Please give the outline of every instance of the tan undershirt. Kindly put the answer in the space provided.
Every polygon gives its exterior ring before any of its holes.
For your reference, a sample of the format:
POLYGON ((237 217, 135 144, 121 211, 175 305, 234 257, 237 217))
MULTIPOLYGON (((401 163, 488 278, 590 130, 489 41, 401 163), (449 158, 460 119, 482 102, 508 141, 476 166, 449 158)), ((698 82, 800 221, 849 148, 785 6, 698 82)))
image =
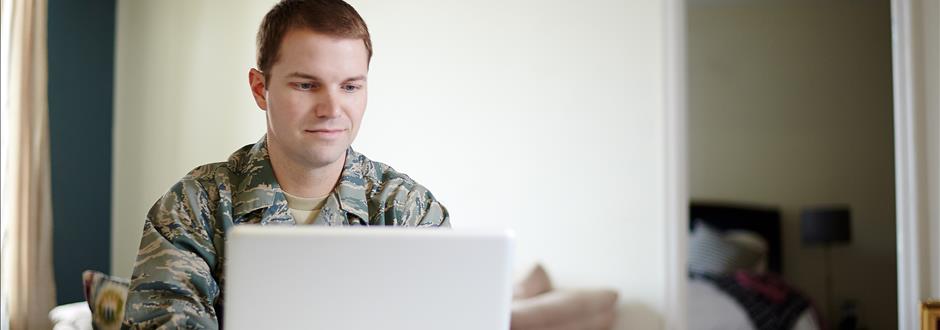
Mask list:
POLYGON ((284 191, 288 204, 289 210, 296 223, 300 225, 304 225, 312 223, 316 218, 328 198, 329 194, 325 195, 321 197, 307 198, 292 195, 284 191))

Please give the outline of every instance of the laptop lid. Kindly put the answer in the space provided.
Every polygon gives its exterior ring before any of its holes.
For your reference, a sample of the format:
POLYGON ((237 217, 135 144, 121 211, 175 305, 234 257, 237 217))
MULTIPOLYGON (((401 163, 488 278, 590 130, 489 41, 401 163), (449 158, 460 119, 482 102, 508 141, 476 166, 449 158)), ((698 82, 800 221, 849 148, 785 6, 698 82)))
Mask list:
POLYGON ((224 327, 232 329, 508 329, 511 298, 511 268, 514 245, 512 232, 506 231, 466 230, 426 228, 276 226, 241 225, 234 228, 227 238, 224 298, 224 327))

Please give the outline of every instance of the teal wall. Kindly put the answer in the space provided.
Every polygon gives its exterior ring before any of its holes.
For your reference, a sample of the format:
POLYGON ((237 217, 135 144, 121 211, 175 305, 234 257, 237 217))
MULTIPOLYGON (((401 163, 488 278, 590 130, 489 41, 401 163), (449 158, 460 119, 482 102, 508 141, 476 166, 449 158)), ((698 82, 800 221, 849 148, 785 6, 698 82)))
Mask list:
POLYGON ((53 254, 58 304, 83 300, 81 273, 88 268, 106 272, 110 271, 111 227, 112 121, 113 79, 116 5, 114 0, 48 0, 48 84, 53 216, 53 254))

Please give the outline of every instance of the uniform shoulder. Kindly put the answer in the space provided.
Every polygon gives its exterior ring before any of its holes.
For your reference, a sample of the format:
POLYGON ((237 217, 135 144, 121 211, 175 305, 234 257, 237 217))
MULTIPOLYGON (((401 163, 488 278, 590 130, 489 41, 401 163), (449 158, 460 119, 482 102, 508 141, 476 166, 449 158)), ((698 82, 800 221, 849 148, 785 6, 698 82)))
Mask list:
MULTIPOLYGON (((181 178, 177 184, 178 186, 183 185, 183 186, 193 184, 204 185, 210 182, 227 184, 233 181, 237 182, 237 177, 243 174, 250 165, 248 164, 251 157, 251 149, 254 145, 247 145, 233 152, 226 161, 209 163, 198 166, 194 168, 181 178), (222 180, 226 182, 216 182, 222 180)), ((213 186, 216 184, 211 184, 208 186, 213 186)))
POLYGON ((351 155, 362 170, 362 174, 367 184, 382 186, 390 182, 394 182, 408 189, 419 188, 424 188, 408 175, 395 169, 387 164, 369 159, 365 155, 354 152, 351 155))
POLYGON ((245 168, 251 155, 250 150, 253 145, 247 145, 235 151, 226 161, 209 163, 198 166, 194 168, 177 181, 169 190, 163 199, 180 201, 188 196, 191 197, 197 197, 201 195, 207 195, 207 197, 215 197, 220 186, 229 186, 240 181, 240 177, 245 168))
POLYGON ((347 160, 355 171, 362 174, 348 175, 354 179, 358 176, 362 177, 362 187, 365 191, 368 202, 370 224, 398 226, 437 226, 450 227, 448 211, 438 202, 430 191, 407 175, 384 163, 373 161, 360 154, 354 153, 347 160))

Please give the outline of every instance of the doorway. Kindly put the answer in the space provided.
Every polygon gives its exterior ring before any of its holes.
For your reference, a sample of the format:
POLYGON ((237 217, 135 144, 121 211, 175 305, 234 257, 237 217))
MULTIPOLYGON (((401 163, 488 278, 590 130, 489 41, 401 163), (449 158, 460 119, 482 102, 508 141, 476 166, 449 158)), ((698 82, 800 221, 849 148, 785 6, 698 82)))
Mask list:
POLYGON ((749 300, 768 298, 748 291, 766 284, 799 299, 786 308, 797 309, 784 323, 818 328, 889 329, 898 326, 895 221, 891 17, 889 1, 838 1, 829 3, 768 1, 725 1, 691 0, 686 3, 687 114, 688 184, 693 207, 690 211, 689 264, 693 275, 688 287, 687 321, 690 329, 704 328, 708 321, 728 321, 731 314, 758 324, 755 315, 773 310, 749 300), (715 247, 722 244, 744 255, 749 246, 764 256, 755 262, 732 263, 723 267, 707 267, 729 257, 715 247), (750 214, 749 222, 774 222, 779 231, 763 231, 725 219, 750 214), (827 210, 838 210, 839 217, 812 216, 827 210), (703 306, 719 306, 726 302, 727 311, 703 310, 703 306), (707 208, 723 208, 725 213, 701 213, 707 208), (775 254, 777 267, 768 267, 775 254))

